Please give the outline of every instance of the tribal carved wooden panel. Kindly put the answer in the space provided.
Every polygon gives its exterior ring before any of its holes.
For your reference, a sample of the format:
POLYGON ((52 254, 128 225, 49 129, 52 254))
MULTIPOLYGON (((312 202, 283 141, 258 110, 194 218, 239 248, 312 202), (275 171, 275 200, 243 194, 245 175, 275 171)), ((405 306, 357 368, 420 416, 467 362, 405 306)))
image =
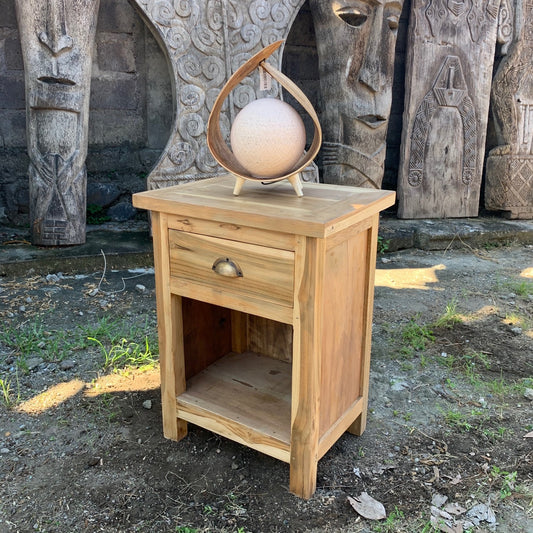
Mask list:
POLYGON ((92 57, 99 4, 99 0, 78 0, 70 5, 63 0, 16 0, 15 4, 24 63, 26 102, 27 142, 30 162, 29 169, 30 223, 33 244, 51 246, 83 244, 86 239, 85 229, 86 215, 86 185, 87 177, 85 164, 88 142, 88 123, 92 57))
POLYGON ((400 168, 398 180, 399 218, 437 218, 477 216, 478 212, 494 53, 498 35, 498 19, 508 24, 508 15, 502 5, 508 6, 508 0, 413 0, 408 38, 406 89, 400 168))
MULTIPOLYGON (((286 39, 292 24, 304 0, 135 0, 143 17, 166 52, 172 72, 174 94, 175 118, 171 136, 158 162, 148 178, 148 189, 155 189, 225 173, 210 154, 206 142, 206 132, 209 115, 218 94, 231 74, 248 59, 267 45, 281 39, 286 39)), ((257 70, 232 92, 221 115, 221 128, 225 136, 229 137, 230 126, 237 112, 253 99, 267 95, 280 96, 280 87, 274 80, 271 90, 266 93, 260 90, 257 70)), ((317 181, 316 166, 304 171, 303 180, 317 181)), ((282 48, 268 60, 281 71, 282 48)))
POLYGON ((515 37, 510 47, 508 55, 503 59, 494 78, 492 93, 492 106, 498 145, 489 154, 487 161, 485 193, 485 205, 488 209, 506 211, 510 218, 533 219, 533 0, 516 0, 515 37))

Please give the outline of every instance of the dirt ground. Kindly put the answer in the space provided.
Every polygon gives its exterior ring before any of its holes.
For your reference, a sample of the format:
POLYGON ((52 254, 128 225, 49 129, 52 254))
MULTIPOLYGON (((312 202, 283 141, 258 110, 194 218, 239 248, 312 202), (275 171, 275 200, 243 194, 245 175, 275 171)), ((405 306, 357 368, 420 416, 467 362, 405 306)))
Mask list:
POLYGON ((513 533, 533 532, 533 246, 510 246, 487 250, 407 251, 379 255, 377 266, 368 428, 362 437, 345 434, 319 462, 316 494, 306 502, 288 492, 289 466, 190 424, 189 436, 177 444, 162 437, 157 362, 144 368, 120 370, 113 346, 124 337, 131 353, 147 339, 155 352, 155 281, 151 269, 74 275, 31 276, 0 281, 0 532, 96 532, 370 532, 493 531, 513 533), (384 505, 388 518, 378 521, 362 517, 348 502, 365 492, 384 505))

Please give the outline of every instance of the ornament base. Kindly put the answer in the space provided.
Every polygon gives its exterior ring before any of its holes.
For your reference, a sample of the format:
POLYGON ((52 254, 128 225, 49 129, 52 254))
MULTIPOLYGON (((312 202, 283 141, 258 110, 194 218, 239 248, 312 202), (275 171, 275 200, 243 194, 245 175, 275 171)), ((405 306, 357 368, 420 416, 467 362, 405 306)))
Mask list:
MULTIPOLYGON (((281 179, 286 179, 289 181, 298 197, 303 197, 303 189, 301 177, 299 172, 292 175, 281 179)), ((239 196, 246 179, 240 176, 234 175, 236 180, 233 192, 233 195, 239 196)), ((277 179, 271 180, 266 179, 264 180, 259 180, 263 183, 271 183, 282 180, 277 179)), ((258 181, 258 179, 254 177, 253 181, 258 181)))

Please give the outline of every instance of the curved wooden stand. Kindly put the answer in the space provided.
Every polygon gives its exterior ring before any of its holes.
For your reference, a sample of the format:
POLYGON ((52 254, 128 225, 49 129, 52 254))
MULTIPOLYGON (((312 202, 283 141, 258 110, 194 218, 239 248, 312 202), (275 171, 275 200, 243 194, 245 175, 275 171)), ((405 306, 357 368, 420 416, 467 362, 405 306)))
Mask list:
POLYGON ((286 76, 265 61, 275 51, 282 45, 283 39, 266 47, 243 64, 229 79, 219 94, 214 104, 208 121, 207 136, 207 144, 213 156, 220 165, 234 175, 236 179, 234 194, 239 195, 243 185, 246 180, 260 181, 266 183, 271 183, 285 179, 290 182, 298 196, 303 196, 302 184, 299 173, 312 161, 319 151, 322 139, 322 133, 318 117, 311 103, 299 87, 286 76), (302 156, 293 169, 289 173, 273 178, 258 178, 250 175, 246 169, 239 163, 223 138, 220 126, 220 114, 225 100, 230 93, 241 81, 252 73, 257 68, 262 68, 294 97, 302 106, 312 119, 314 126, 314 133, 312 142, 308 150, 302 156))

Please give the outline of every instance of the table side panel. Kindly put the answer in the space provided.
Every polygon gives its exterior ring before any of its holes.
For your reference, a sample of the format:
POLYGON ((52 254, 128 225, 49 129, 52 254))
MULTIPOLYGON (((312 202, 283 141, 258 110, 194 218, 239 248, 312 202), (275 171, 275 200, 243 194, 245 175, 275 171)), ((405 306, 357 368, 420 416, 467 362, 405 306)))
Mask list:
POLYGON ((320 424, 319 435, 323 436, 361 395, 361 362, 363 355, 363 341, 366 336, 366 308, 368 304, 366 297, 368 253, 370 233, 368 229, 354 234, 348 234, 349 238, 328 249, 326 256, 326 278, 324 282, 326 298, 322 309, 324 317, 322 321, 322 356, 320 394, 320 424))

